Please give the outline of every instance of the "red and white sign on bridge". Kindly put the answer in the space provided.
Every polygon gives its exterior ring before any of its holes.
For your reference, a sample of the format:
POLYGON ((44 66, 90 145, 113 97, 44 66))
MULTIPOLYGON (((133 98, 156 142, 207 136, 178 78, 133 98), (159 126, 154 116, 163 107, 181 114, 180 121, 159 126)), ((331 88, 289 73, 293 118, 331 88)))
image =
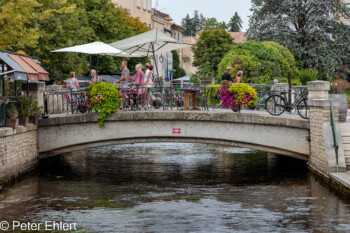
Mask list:
POLYGON ((173 134, 181 134, 181 128, 173 128, 173 134))

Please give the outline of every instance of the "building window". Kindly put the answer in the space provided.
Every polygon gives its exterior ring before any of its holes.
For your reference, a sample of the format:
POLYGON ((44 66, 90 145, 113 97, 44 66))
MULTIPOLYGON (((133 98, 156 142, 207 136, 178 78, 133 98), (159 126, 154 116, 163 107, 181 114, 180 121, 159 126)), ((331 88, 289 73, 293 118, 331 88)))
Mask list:
POLYGON ((152 4, 152 0, 148 0, 148 11, 151 12, 152 4))
POLYGON ((141 8, 141 0, 137 0, 137 7, 140 8, 141 8))
POLYGON ((147 0, 143 0, 143 8, 146 12, 147 8, 147 0))

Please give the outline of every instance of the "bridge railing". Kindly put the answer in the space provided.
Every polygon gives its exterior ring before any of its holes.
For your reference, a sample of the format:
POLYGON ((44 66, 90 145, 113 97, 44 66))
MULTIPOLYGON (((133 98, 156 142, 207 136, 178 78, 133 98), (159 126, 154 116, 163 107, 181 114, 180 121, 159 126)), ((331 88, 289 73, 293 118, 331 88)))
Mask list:
MULTIPOLYGON (((191 86, 183 87, 180 85, 156 85, 152 87, 146 87, 136 85, 123 89, 119 89, 120 95, 124 97, 123 106, 119 105, 119 109, 127 111, 144 110, 177 110, 187 108, 187 107, 207 111, 219 111, 224 108, 221 104, 219 93, 220 85, 196 86, 191 86)), ((87 105, 86 97, 84 92, 73 92, 65 90, 50 92, 44 92, 45 110, 46 114, 71 114, 91 112, 87 105)), ((247 107, 243 110, 252 111, 265 111, 265 100, 273 93, 277 93, 283 95, 288 99, 288 90, 283 86, 273 85, 249 84, 256 90, 259 98, 257 107, 253 109, 247 107)), ((305 87, 293 87, 291 91, 291 102, 302 92, 300 91, 305 87)))

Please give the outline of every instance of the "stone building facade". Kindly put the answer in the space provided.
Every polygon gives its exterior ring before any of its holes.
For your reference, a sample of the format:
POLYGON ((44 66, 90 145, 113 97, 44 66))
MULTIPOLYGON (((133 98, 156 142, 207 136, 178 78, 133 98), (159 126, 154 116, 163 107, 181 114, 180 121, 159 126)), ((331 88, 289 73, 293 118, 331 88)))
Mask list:
POLYGON ((145 23, 145 24, 151 28, 152 26, 152 0, 112 0, 113 3, 117 6, 119 6, 126 9, 130 11, 131 16, 136 18, 140 18, 140 21, 145 23))

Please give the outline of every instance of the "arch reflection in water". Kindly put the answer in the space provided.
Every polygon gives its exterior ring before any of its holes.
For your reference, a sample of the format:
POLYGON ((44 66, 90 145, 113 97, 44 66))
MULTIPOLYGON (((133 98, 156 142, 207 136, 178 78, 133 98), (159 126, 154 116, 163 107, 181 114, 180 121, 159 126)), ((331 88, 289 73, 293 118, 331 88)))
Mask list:
POLYGON ((1 194, 0 213, 4 219, 9 218, 40 221, 50 219, 76 222, 80 229, 89 232, 183 232, 187 231, 218 232, 246 231, 251 232, 307 232, 316 230, 322 232, 345 232, 349 230, 350 209, 348 201, 317 182, 308 172, 305 162, 281 156, 276 157, 252 150, 200 144, 181 144, 166 143, 162 144, 143 144, 111 146, 91 149, 63 155, 50 163, 43 161, 38 173, 21 181, 1 194), (11 217, 3 213, 11 209, 11 217), (28 207, 24 209, 18 207, 24 203, 28 207), (28 188, 33 191, 23 193, 28 188))

